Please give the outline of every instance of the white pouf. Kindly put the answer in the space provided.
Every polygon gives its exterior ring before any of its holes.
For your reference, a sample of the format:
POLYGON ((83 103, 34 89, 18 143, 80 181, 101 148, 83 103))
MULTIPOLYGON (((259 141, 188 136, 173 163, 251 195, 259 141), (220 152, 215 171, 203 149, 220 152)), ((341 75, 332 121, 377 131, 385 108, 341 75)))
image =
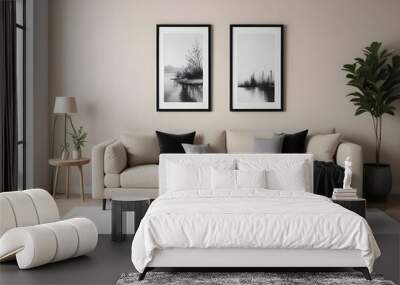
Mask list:
POLYGON ((52 197, 47 191, 40 189, 32 189, 30 190, 0 193, 0 214, 1 218, 0 227, 0 261, 10 260, 16 258, 18 265, 20 269, 26 269, 78 256, 83 255, 95 249, 98 239, 98 233, 95 224, 90 220, 86 218, 75 218, 62 221, 59 221, 59 216, 58 209, 52 197))

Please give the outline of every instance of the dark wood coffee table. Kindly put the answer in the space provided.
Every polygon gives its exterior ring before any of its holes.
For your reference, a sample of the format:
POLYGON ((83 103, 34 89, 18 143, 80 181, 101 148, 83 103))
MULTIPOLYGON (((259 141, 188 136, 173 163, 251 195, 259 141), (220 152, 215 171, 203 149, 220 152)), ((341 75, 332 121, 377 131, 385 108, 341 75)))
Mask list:
POLYGON ((135 211, 135 233, 139 226, 140 222, 144 216, 151 202, 151 198, 141 197, 117 197, 112 199, 112 240, 117 242, 122 241, 127 237, 123 232, 123 212, 131 211, 135 211))

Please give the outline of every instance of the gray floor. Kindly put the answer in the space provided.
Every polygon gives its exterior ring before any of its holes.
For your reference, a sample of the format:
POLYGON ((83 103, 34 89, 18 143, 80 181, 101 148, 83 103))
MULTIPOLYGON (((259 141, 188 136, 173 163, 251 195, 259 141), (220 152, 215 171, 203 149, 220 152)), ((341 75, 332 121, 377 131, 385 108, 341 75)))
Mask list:
POLYGON ((132 237, 129 237, 124 241, 120 243, 115 243, 111 241, 111 236, 107 235, 100 235, 98 245, 95 251, 88 255, 56 263, 51 264, 33 269, 25 270, 19 270, 17 266, 16 262, 11 262, 0 264, 0 285, 17 284, 115 284, 122 273, 135 271, 130 259, 130 250, 132 237))
MULTIPOLYGON (((12 262, 0 264, 0 285, 29 284, 115 284, 122 273, 133 272, 134 268, 131 262, 130 256, 132 236, 128 237, 125 241, 119 243, 111 242, 111 235, 100 235, 98 245, 95 251, 87 256, 80 257, 28 270, 19 270, 17 266, 16 262, 12 262)), ((391 218, 382 211, 375 209, 368 209, 367 214, 367 219, 374 233, 375 237, 382 252, 382 256, 377 260, 374 268, 376 273, 383 274, 385 278, 393 281, 397 284, 400 280, 400 273, 398 269, 400 266, 400 223, 391 218)))

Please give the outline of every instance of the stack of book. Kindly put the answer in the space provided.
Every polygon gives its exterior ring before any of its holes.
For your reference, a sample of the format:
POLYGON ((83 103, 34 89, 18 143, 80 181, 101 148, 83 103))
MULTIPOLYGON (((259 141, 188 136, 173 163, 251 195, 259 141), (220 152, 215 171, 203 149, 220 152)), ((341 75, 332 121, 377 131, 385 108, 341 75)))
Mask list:
POLYGON ((355 189, 350 189, 334 188, 333 194, 332 195, 332 199, 342 200, 346 200, 346 199, 350 200, 353 199, 357 199, 357 190, 355 189))

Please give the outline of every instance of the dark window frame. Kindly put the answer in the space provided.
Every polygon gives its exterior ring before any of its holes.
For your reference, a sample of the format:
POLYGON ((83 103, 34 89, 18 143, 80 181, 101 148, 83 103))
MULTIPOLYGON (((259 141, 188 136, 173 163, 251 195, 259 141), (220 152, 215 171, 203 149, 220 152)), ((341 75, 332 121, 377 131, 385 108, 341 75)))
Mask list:
POLYGON ((22 6, 23 12, 23 21, 22 25, 18 23, 17 22, 17 16, 16 19, 16 30, 20 29, 22 31, 23 35, 23 68, 22 72, 23 78, 22 82, 23 82, 22 98, 23 104, 23 123, 22 121, 23 129, 23 138, 22 140, 18 140, 18 146, 22 144, 23 152, 23 167, 22 169, 23 173, 23 177, 22 188, 25 189, 26 187, 26 0, 22 1, 23 8, 22 6))

